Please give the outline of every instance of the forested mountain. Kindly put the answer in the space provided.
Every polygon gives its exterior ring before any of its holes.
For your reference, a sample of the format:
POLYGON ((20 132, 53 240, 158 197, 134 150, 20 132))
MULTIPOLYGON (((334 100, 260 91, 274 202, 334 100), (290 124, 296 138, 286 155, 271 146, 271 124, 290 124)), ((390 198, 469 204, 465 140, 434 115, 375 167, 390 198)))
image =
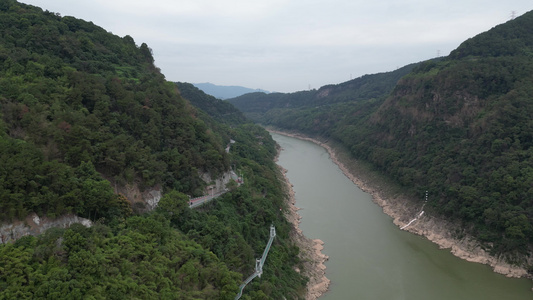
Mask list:
POLYGON ((193 85, 189 83, 177 82, 176 84, 182 96, 190 101, 194 106, 207 113, 207 114, 218 122, 230 125, 238 125, 247 122, 247 120, 243 113, 227 101, 223 101, 205 93, 193 85))
POLYGON ((0 298, 13 299, 67 298, 128 299, 233 299, 242 280, 254 271, 255 257, 260 256, 268 239, 270 223, 275 225, 277 233, 262 277, 247 287, 245 298, 263 299, 302 298, 306 280, 293 269, 302 267, 297 259, 298 248, 291 243, 288 236, 290 227, 283 216, 284 196, 273 159, 276 153, 274 141, 264 129, 246 122, 240 113, 198 91, 167 81, 156 67, 149 47, 145 43, 138 46, 130 36, 118 37, 91 23, 72 17, 66 17, 12 0, 3 0, 0 6, 0 222, 22 221, 30 213, 53 218, 70 212, 91 219, 95 225, 89 229, 79 225, 66 229, 53 229, 38 237, 27 236, 14 242, 0 244, 0 298), (229 185, 230 191, 198 210, 188 209, 188 196, 203 195, 208 184, 201 179, 201 174, 210 174, 212 179, 229 171, 231 166, 247 178, 242 186, 229 185), (126 185, 141 190, 155 189, 163 192, 158 208, 150 212, 131 204, 143 202, 115 193, 126 185), (231 138, 235 141, 229 154, 224 151, 231 138), (197 108, 184 98, 196 99, 197 108))
POLYGON ((362 76, 347 82, 335 85, 327 85, 322 87, 318 90, 302 91, 288 94, 282 93, 275 93, 267 94, 259 92, 246 94, 238 97, 226 100, 245 113, 245 115, 258 122, 268 122, 268 117, 263 114, 270 113, 279 109, 289 109, 300 108, 304 109, 312 107, 330 106, 334 104, 339 104, 349 102, 376 100, 384 97, 391 92, 398 80, 414 68, 416 64, 411 64, 395 71, 362 76))
POLYGON ((253 89, 240 86, 223 86, 217 85, 210 83, 194 83, 193 85, 209 95, 211 95, 219 99, 225 99, 232 98, 240 96, 244 94, 256 92, 263 92, 268 93, 267 91, 259 89, 253 89))
POLYGON ((230 101, 262 123, 287 130, 294 130, 311 135, 326 137, 340 142, 350 150, 355 158, 372 163, 374 167, 395 180, 422 201, 424 191, 429 190, 432 212, 462 223, 466 233, 474 234, 493 255, 504 254, 511 261, 524 265, 533 250, 533 85, 533 11, 464 42, 447 57, 421 63, 396 82, 391 90, 373 95, 362 93, 364 86, 348 88, 343 92, 353 95, 341 103, 323 88, 316 92, 277 95, 277 100, 265 95, 256 95, 257 99, 244 96, 230 101), (318 98, 322 89, 324 98, 318 98))

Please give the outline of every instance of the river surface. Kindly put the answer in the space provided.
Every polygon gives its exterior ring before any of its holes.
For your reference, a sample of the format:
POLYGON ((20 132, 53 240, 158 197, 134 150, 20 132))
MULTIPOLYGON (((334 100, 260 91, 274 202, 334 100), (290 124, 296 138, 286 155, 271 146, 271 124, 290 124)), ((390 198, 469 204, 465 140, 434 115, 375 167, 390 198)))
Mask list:
POLYGON ((494 273, 488 266, 464 261, 454 256, 447 250, 440 250, 436 245, 422 237, 403 231, 393 224, 391 218, 383 213, 381 208, 373 202, 370 195, 362 191, 346 177, 338 167, 331 160, 325 149, 313 143, 277 134, 271 134, 283 149, 279 157, 278 164, 288 170, 287 176, 294 187, 297 207, 302 209, 298 212, 302 217, 300 227, 307 237, 324 241, 324 254, 328 255, 326 275, 331 281, 330 290, 319 299, 331 299, 428 300, 472 300, 533 299, 532 282, 526 279, 513 279, 494 273))

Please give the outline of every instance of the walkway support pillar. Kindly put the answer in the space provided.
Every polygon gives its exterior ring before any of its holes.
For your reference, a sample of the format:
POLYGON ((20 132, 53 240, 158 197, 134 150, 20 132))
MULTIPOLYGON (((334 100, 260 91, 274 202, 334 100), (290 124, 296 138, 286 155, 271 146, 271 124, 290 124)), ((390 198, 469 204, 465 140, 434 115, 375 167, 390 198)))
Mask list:
POLYGON ((262 273, 262 268, 261 259, 256 259, 256 263, 255 270, 259 277, 261 277, 262 273))

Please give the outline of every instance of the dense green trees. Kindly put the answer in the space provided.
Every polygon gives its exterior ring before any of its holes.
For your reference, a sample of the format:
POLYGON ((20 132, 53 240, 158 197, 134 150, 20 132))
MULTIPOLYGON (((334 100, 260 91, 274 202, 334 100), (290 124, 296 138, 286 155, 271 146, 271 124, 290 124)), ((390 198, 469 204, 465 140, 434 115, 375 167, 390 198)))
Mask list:
POLYGON ((240 281, 241 275, 231 271, 212 253, 205 250, 197 244, 188 240, 181 234, 171 228, 167 220, 158 215, 147 217, 131 217, 119 227, 114 229, 100 223, 88 229, 80 225, 74 225, 68 229, 54 229, 37 238, 29 236, 21 239, 13 244, 7 244, 0 247, 0 297, 8 299, 34 299, 43 298, 66 299, 76 299, 88 297, 96 299, 121 299, 128 298, 151 299, 233 299, 240 281))
POLYGON ((1 199, 0 204, 2 209, 3 217, 9 220, 25 217, 28 212, 35 212, 41 215, 45 214, 52 217, 71 212, 96 219, 100 217, 110 217, 110 214, 120 214, 117 196, 113 194, 110 184, 97 173, 91 163, 81 163, 76 169, 55 160, 51 161, 45 161, 42 154, 32 144, 22 141, 4 137, 0 142, 0 161, 3 166, 0 171, 0 175, 2 186, 0 190, 1 199))

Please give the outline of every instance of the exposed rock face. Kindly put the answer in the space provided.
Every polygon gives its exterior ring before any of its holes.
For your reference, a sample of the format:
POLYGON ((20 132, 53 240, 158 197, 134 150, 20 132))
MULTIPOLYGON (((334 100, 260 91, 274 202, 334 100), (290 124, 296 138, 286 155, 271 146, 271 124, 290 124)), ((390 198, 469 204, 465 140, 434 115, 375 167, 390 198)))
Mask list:
POLYGON ((73 214, 69 214, 53 219, 38 216, 34 213, 32 213, 22 221, 17 221, 7 224, 2 224, 0 227, 0 243, 5 243, 16 240, 27 235, 33 235, 35 236, 43 233, 48 229, 54 227, 67 228, 73 224, 79 223, 87 227, 92 226, 92 222, 87 219, 79 217, 73 214))
MULTIPOLYGON (((87 227, 92 226, 92 222, 88 219, 82 218, 72 214, 64 215, 54 219, 43 217, 39 217, 36 213, 32 213, 22 221, 16 221, 12 223, 0 224, 0 243, 5 243, 10 241, 14 241, 26 235, 38 235, 43 233, 48 229, 54 227, 66 228, 75 223, 79 223, 87 227)), ((115 185, 114 188, 115 193, 124 195, 133 206, 138 203, 142 203, 143 210, 152 210, 156 208, 162 197, 162 187, 156 186, 141 192, 138 186, 134 184, 128 184, 124 186, 115 185)), ((212 184, 207 187, 207 194, 215 193, 214 194, 225 191, 226 185, 233 178, 230 170, 215 180, 211 178, 210 174, 206 173, 200 176, 206 182, 212 184)))
MULTIPOLYGON (((127 184, 125 185, 113 184, 113 180, 108 178, 112 183, 115 193, 124 195, 132 206, 140 212, 150 211, 156 208, 163 195, 163 190, 161 186, 157 185, 149 188, 143 191, 142 192, 137 184, 127 184)), ((232 171, 224 172, 221 177, 213 179, 210 173, 203 173, 199 175, 202 180, 209 184, 205 191, 206 195, 221 193, 225 191, 227 185, 232 178, 232 171)))
POLYGON ((226 188, 226 186, 232 178, 231 174, 231 170, 227 172, 223 173, 221 177, 214 179, 213 180, 211 176, 209 173, 205 173, 201 174, 201 178, 207 183, 211 183, 207 188, 208 195, 209 194, 215 194, 220 192, 224 192, 226 188))
POLYGON ((161 190, 152 189, 143 193, 144 199, 149 209, 152 210, 157 206, 162 197, 161 190))
MULTIPOLYGON (((140 211, 152 210, 156 208, 162 197, 163 191, 161 186, 154 186, 142 192, 136 184, 127 184, 123 186, 115 185, 114 188, 115 193, 124 195, 133 207, 137 207, 137 203, 142 205, 139 207, 145 207, 140 211)), ((213 179, 209 173, 200 174, 200 176, 206 183, 210 184, 206 189, 205 194, 217 194, 225 191, 226 185, 232 179, 231 170, 227 172, 223 173, 221 177, 213 179)))
POLYGON ((140 211, 148 210, 152 210, 156 207, 160 200, 162 196, 162 188, 159 186, 155 186, 148 189, 142 192, 136 184, 127 184, 123 186, 115 185, 114 188, 114 192, 117 194, 121 194, 125 196, 133 207, 138 206, 135 204, 141 204, 140 208, 141 207, 145 207, 140 211))

